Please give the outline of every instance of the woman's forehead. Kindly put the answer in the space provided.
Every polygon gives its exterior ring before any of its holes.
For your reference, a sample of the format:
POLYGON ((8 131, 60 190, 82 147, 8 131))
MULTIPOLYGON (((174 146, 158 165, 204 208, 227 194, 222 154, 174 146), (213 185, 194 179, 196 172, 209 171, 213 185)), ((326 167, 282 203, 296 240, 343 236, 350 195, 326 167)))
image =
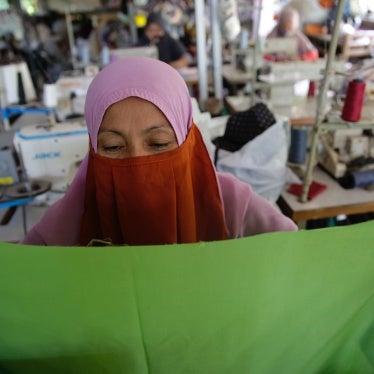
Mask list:
POLYGON ((171 126, 170 122, 162 110, 155 104, 148 100, 139 97, 133 96, 129 96, 110 105, 107 109, 104 114, 103 121, 108 113, 109 114, 123 116, 124 120, 127 117, 140 117, 147 115, 151 115, 155 117, 163 117, 171 126))
POLYGON ((186 83, 178 71, 167 64, 155 59, 145 58, 128 57, 127 59, 120 59, 108 65, 95 77, 88 90, 85 109, 85 116, 88 128, 94 140, 105 112, 111 104, 131 96, 135 96, 151 102, 159 108, 167 118, 175 131, 179 144, 183 143, 191 125, 192 117, 192 106, 189 92, 186 83))

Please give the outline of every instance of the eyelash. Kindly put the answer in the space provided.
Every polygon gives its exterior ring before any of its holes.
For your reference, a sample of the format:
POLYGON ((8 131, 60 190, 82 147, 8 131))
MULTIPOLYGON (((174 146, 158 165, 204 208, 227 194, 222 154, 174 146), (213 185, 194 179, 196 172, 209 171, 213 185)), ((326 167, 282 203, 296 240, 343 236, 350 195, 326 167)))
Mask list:
POLYGON ((108 147, 103 147, 104 151, 109 152, 115 152, 120 150, 124 148, 124 146, 106 146, 108 147))
MULTIPOLYGON (((170 142, 166 142, 162 143, 153 143, 149 144, 150 147, 158 150, 167 148, 169 146, 170 142)), ((107 152, 116 152, 120 151, 126 147, 124 146, 120 146, 108 146, 104 147, 104 151, 107 152)))
POLYGON ((154 148, 161 149, 161 148, 165 148, 170 144, 169 142, 165 142, 163 143, 151 143, 150 146, 154 148))

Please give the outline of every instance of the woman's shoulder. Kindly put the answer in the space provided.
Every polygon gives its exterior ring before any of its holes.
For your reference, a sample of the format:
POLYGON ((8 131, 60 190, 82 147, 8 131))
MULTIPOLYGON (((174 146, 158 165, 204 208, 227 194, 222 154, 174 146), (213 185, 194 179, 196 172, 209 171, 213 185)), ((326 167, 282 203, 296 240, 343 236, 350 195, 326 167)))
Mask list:
POLYGON ((217 173, 219 183, 221 190, 227 228, 231 238, 247 236, 276 231, 296 231, 297 227, 294 222, 284 215, 270 202, 255 192, 252 188, 250 184, 241 181, 231 174, 225 173, 217 173))
POLYGON ((245 225, 245 219, 253 193, 253 191, 250 185, 241 181, 230 173, 217 172, 217 177, 222 199, 223 206, 226 225, 230 238, 240 237, 243 236, 243 232, 245 225))
POLYGON ((252 187, 247 183, 243 182, 233 175, 229 173, 225 172, 217 172, 217 176, 218 180, 221 190, 223 199, 227 194, 230 197, 232 197, 233 193, 238 194, 245 194, 248 198, 253 192, 252 187))

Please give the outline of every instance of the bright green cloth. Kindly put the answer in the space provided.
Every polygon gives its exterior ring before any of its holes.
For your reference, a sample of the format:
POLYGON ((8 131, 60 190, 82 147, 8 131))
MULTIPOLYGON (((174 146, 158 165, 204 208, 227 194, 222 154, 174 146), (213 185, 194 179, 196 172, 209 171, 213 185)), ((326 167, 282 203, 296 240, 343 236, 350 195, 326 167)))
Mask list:
POLYGON ((108 373, 196 374, 267 373, 351 373, 355 374, 374 373, 374 221, 356 225, 295 232, 275 233, 228 241, 171 246, 78 248, 38 247, 0 243, 0 373, 74 373, 85 374, 108 373))

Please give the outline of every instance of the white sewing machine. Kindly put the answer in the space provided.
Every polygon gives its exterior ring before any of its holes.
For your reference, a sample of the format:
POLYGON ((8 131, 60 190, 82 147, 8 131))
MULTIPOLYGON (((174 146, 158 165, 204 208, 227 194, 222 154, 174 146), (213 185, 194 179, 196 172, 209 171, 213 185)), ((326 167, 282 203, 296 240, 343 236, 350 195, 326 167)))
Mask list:
MULTIPOLYGON (((355 160, 365 160, 369 158, 374 158, 374 138, 368 136, 363 133, 362 129, 358 128, 352 128, 348 129, 342 129, 331 132, 321 136, 321 146, 317 154, 318 162, 322 164, 334 177, 339 178, 343 177, 347 172, 349 168, 354 169, 353 165, 355 160)), ((369 164, 360 165, 359 169, 365 170, 374 168, 374 164, 369 164)))
POLYGON ((18 104, 20 100, 19 85, 20 84, 19 80, 21 79, 25 97, 23 98, 28 102, 36 99, 36 94, 29 69, 28 68, 26 62, 16 62, 0 66, 0 87, 2 95, 4 95, 2 102, 2 106, 6 106, 14 104, 18 104))
MULTIPOLYGON (((266 63, 270 73, 259 75, 259 80, 268 84, 270 88, 270 98, 271 102, 277 105, 291 105, 294 96, 306 96, 308 91, 310 81, 320 81, 323 77, 323 73, 326 67, 326 61, 324 58, 320 58, 315 61, 300 61, 278 62, 270 62, 266 63)), ((333 81, 330 82, 330 88, 334 91, 338 92, 343 85, 345 78, 343 74, 335 77, 333 81)), ((343 61, 336 61, 334 68, 337 71, 344 73, 346 70, 346 62, 342 60, 343 61)))
POLYGON ((110 60, 113 61, 118 59, 122 59, 128 57, 140 56, 158 59, 159 56, 157 47, 153 45, 151 46, 144 46, 132 47, 118 48, 110 50, 110 60))
POLYGON ((88 149, 88 134, 85 122, 67 122, 52 124, 31 125, 20 128, 15 134, 13 141, 15 148, 23 162, 27 178, 32 179, 39 179, 51 182, 53 191, 63 192, 68 187, 76 172, 88 149))
POLYGON ((246 46, 242 46, 238 48, 234 47, 232 52, 236 68, 245 72, 249 72, 253 70, 254 62, 254 58, 256 57, 256 63, 257 67, 263 66, 266 62, 263 57, 264 55, 276 52, 280 52, 284 53, 289 56, 290 59, 296 59, 297 53, 297 42, 295 38, 290 38, 286 37, 280 38, 270 38, 268 39, 261 37, 259 39, 259 46, 258 50, 255 50, 253 41, 249 41, 246 46))
POLYGON ((84 116, 84 108, 86 96, 88 88, 94 77, 99 71, 99 67, 94 65, 85 66, 85 72, 78 71, 64 72, 56 83, 57 105, 55 109, 56 116, 59 121, 65 121, 71 116, 84 116))

